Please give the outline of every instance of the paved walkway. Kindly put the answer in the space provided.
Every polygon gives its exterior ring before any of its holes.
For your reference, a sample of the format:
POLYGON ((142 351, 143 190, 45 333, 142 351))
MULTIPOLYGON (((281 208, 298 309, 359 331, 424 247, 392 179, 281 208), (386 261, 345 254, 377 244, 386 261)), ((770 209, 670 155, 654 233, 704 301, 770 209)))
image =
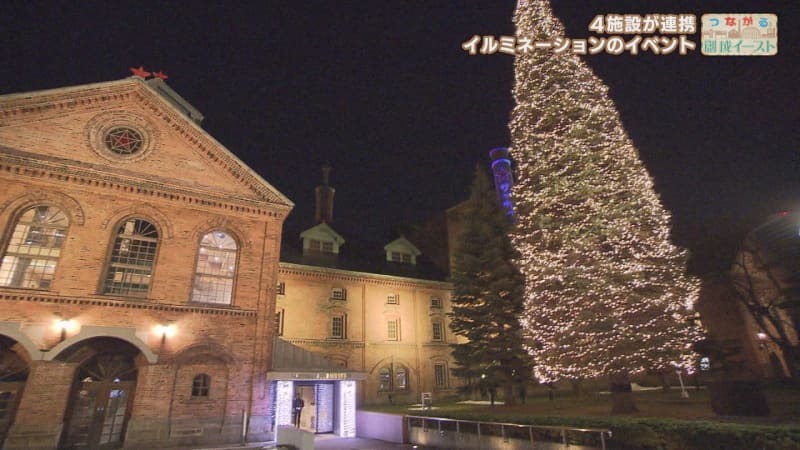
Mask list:
POLYGON ((316 437, 315 442, 315 450, 388 450, 411 449, 420 449, 420 447, 409 444, 402 444, 383 441, 374 439, 358 438, 344 438, 326 435, 321 435, 316 437))
MULTIPOLYGON (((388 442, 375 439, 359 438, 343 438, 332 435, 323 434, 315 436, 315 450, 396 450, 413 449, 424 450, 425 447, 388 442)), ((262 443, 249 443, 245 445, 235 446, 236 445, 211 447, 182 447, 175 450, 263 450, 276 448, 274 442, 264 442, 262 443)))

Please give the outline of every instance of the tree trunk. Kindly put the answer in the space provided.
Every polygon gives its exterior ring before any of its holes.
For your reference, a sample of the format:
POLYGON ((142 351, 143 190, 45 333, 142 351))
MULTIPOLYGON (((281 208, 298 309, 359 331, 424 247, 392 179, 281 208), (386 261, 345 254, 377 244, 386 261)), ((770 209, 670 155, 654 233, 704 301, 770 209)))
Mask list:
POLYGON ((663 393, 667 393, 671 392, 671 387, 669 381, 670 372, 666 371, 662 371, 661 373, 660 371, 660 378, 662 390, 663 393))
POLYGON ((789 372, 789 377, 796 380, 800 375, 800 347, 792 345, 788 342, 780 342, 778 346, 783 354, 786 365, 789 372))
POLYGON ((618 372, 610 375, 610 386, 612 405, 612 414, 627 414, 639 412, 635 402, 631 388, 630 378, 628 372, 618 372))
POLYGON ((583 385, 582 380, 578 379, 574 380, 571 380, 571 385, 573 394, 578 398, 584 398, 585 394, 585 391, 583 385))
POLYGON ((516 400, 513 394, 513 385, 511 381, 508 381, 503 385, 504 405, 508 406, 516 404, 516 400))

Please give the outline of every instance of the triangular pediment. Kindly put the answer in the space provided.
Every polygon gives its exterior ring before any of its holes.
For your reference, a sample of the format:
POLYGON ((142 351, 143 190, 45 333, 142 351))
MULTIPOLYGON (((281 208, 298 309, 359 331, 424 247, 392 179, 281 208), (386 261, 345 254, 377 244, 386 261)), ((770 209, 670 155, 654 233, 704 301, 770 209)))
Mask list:
POLYGON ((196 193, 291 208, 294 204, 198 125, 203 115, 161 80, 147 82, 137 76, 115 81, 25 93, 0 96, 0 158, 12 158, 15 163, 57 167, 63 172, 77 171, 87 177, 120 177, 129 180, 172 187, 196 193))
POLYGON ((325 240, 333 242, 338 246, 342 246, 345 242, 344 238, 340 235, 331 227, 323 222, 302 232, 299 236, 303 239, 312 239, 325 240))
POLYGON ((402 252, 410 254, 414 256, 419 256, 421 252, 414 244, 404 237, 399 237, 401 238, 396 239, 383 247, 387 252, 391 251, 395 251, 402 252))
POLYGON ((402 236, 384 246, 387 261, 405 263, 416 264, 416 259, 422 252, 412 243, 406 238, 402 236))

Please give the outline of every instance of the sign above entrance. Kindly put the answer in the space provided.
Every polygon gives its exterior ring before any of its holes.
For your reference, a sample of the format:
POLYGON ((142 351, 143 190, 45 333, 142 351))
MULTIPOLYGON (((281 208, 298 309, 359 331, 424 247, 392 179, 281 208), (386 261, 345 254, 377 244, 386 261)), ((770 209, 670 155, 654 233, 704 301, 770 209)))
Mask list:
POLYGON ((307 371, 299 372, 277 371, 269 371, 266 377, 271 380, 362 380, 366 379, 366 373, 364 372, 333 371, 329 372, 313 372, 307 371))

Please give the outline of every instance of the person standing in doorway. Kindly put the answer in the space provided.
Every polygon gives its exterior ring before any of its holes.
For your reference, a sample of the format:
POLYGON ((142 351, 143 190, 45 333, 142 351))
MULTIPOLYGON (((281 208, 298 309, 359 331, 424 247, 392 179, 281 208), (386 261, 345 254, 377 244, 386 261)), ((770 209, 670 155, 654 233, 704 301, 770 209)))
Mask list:
POLYGON ((297 392, 294 400, 293 401, 293 425, 298 428, 300 427, 300 423, 301 413, 304 406, 304 401, 301 397, 301 393, 297 392))

